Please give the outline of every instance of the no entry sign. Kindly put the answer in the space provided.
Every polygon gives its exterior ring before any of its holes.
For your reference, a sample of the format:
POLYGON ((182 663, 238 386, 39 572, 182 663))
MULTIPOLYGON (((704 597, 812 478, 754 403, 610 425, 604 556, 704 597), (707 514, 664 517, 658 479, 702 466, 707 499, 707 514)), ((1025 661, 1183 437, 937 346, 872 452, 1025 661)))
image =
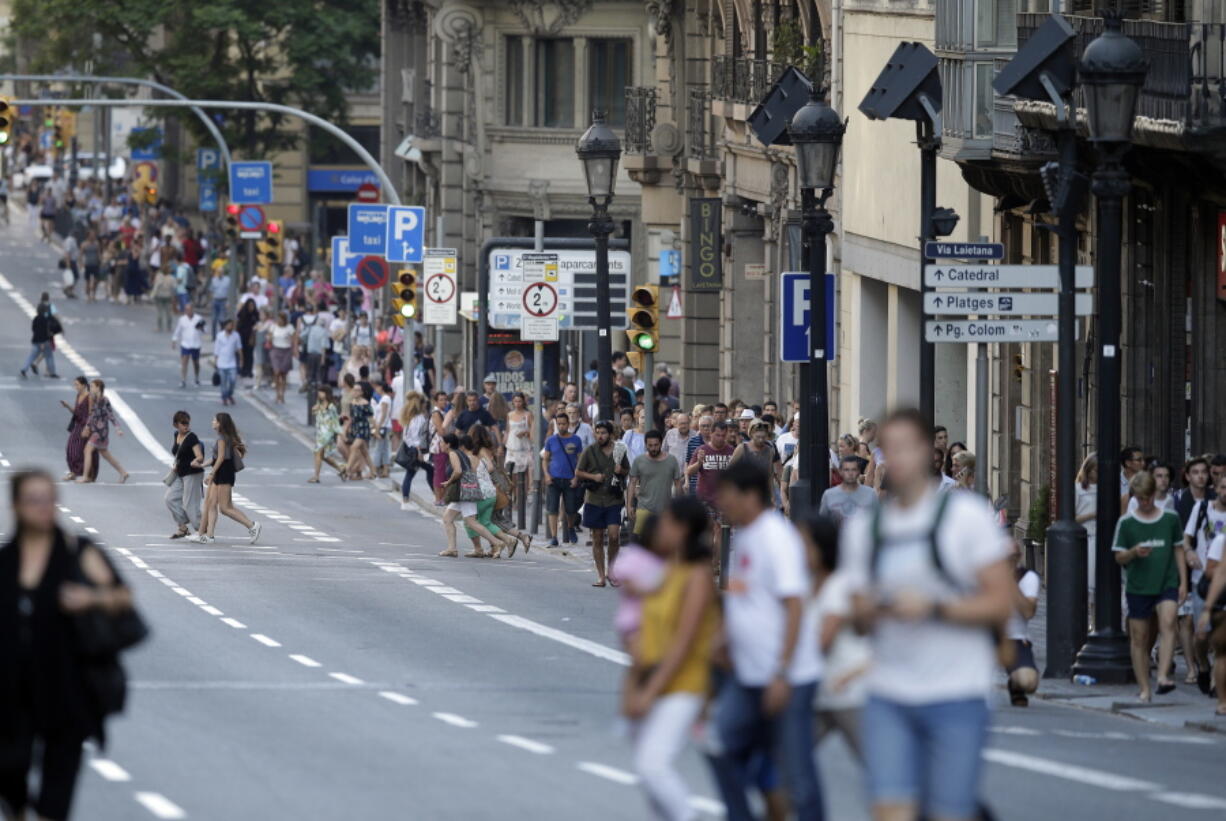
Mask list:
POLYGON ((374 203, 379 201, 379 190, 378 186, 370 182, 365 182, 358 186, 356 190, 355 199, 360 202, 369 203, 374 203))
POLYGON ((356 278, 361 286, 370 290, 382 288, 389 281, 389 266, 384 258, 376 256, 365 256, 358 262, 355 273, 356 278))

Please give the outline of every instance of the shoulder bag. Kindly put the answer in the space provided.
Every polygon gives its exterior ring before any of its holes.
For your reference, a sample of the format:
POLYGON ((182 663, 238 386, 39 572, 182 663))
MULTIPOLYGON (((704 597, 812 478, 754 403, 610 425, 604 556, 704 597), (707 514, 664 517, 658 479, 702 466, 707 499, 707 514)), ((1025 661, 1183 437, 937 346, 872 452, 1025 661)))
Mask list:
POLYGON ((459 497, 458 501, 465 502, 479 502, 484 499, 478 479, 476 471, 464 453, 460 453, 460 458, 463 470, 457 483, 459 497))

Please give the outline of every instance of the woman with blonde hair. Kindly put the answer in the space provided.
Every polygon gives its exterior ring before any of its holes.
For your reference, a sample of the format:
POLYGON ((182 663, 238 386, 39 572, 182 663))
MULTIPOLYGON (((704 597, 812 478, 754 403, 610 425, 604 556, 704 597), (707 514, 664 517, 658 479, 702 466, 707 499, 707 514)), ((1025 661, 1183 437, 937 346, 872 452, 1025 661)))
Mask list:
POLYGON ((402 504, 409 504, 412 481, 419 469, 425 469, 428 487, 433 487, 434 466, 430 458, 429 445, 431 436, 430 423, 430 416, 427 412, 427 399, 421 392, 413 391, 407 395, 400 414, 399 422, 404 433, 400 451, 406 453, 408 459, 402 484, 402 504))
MULTIPOLYGON (((1075 489, 1076 496, 1075 519, 1086 528, 1088 549, 1087 554, 1088 564, 1087 587, 1092 602, 1095 586, 1095 573, 1096 539, 1098 465, 1096 452, 1090 452, 1084 459, 1077 474, 1075 489)), ((1093 614, 1092 604, 1089 612, 1093 614)))
POLYGON ((955 471, 953 478, 955 482, 955 489, 974 491, 975 487, 975 481, 976 459, 975 454, 969 451, 961 451, 955 455, 953 462, 955 471))

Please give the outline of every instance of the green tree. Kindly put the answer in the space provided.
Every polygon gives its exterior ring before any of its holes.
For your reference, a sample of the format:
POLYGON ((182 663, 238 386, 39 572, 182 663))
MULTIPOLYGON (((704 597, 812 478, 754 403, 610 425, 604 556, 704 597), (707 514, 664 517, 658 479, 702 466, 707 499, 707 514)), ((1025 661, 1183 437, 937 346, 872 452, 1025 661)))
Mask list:
MULTIPOLYGON (((379 0, 110 0, 14 0, 11 28, 13 43, 34 71, 78 70, 90 60, 96 73, 147 76, 178 90, 190 98, 272 102, 296 106, 337 122, 345 122, 348 94, 372 86, 378 67, 379 33, 379 0)), ((290 130, 282 116, 252 112, 216 112, 228 142, 248 156, 261 156, 295 146, 301 135, 290 130)), ((175 114, 185 126, 202 139, 202 127, 190 116, 175 114)))

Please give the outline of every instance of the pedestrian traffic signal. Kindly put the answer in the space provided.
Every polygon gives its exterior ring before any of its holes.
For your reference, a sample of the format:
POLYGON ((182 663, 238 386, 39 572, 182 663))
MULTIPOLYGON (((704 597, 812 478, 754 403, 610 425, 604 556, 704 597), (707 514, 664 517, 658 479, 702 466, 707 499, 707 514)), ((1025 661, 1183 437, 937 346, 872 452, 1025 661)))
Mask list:
POLYGON ((16 108, 12 102, 12 98, 7 96, 0 96, 0 145, 8 144, 11 136, 11 129, 15 120, 16 112, 16 108))
POLYGON ((239 233, 239 225, 238 218, 241 211, 241 206, 237 204, 231 203, 226 206, 226 224, 225 231, 228 238, 232 240, 237 240, 239 233))
POLYGON ((402 269, 398 272, 395 290, 395 296, 392 301, 392 306, 395 313, 393 318, 398 326, 403 326, 405 320, 415 319, 418 313, 417 287, 417 277, 411 269, 402 269))
POLYGON ((651 353, 657 350, 659 342, 658 332, 659 288, 654 285, 641 285, 634 288, 631 295, 631 306, 626 310, 631 324, 627 334, 631 350, 646 353, 651 353))

